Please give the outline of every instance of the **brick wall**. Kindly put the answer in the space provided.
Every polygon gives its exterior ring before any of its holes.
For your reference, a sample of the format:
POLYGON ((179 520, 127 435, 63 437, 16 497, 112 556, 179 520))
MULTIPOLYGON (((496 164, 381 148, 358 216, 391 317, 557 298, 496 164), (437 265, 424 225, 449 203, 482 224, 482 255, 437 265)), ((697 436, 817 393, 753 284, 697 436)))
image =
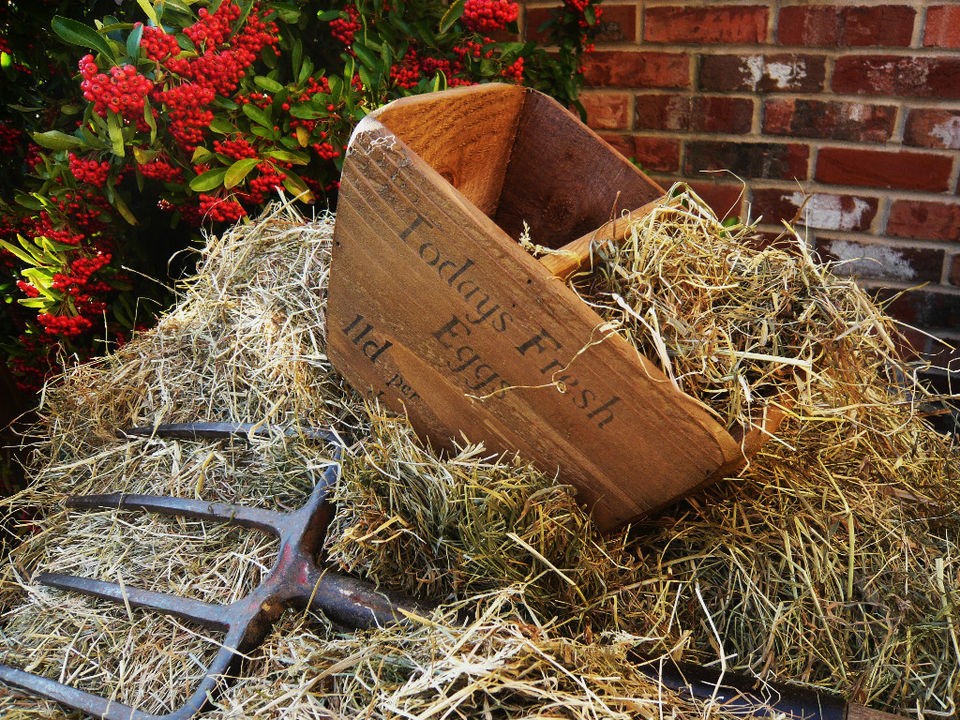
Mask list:
MULTIPOLYGON (((761 228, 773 233, 800 212, 798 228, 824 257, 849 261, 839 268, 886 298, 918 285, 891 305, 893 315, 958 345, 960 337, 960 4, 934 0, 833 2, 788 0, 718 1, 604 1, 603 33, 585 67, 587 87, 582 97, 591 127, 665 186, 678 178, 687 180, 720 212, 762 219, 761 228), (741 184, 730 172, 748 183, 744 195, 741 184)), ((525 31, 533 36, 553 2, 525 2, 525 31)), ((927 352, 940 348, 934 341, 911 332, 913 344, 927 352)), ((953 353, 955 366, 960 369, 960 353, 953 353)))

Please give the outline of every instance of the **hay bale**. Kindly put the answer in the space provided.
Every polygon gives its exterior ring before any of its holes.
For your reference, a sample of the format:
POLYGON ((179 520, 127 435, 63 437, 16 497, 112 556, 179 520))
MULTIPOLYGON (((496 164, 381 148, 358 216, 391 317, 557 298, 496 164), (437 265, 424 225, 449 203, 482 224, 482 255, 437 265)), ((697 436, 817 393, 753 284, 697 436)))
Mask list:
MULTIPOLYGON (((574 281, 587 301, 617 313, 624 333, 639 339, 644 323, 629 325, 635 314, 658 331, 675 376, 722 417, 733 419, 789 389, 788 418, 739 478, 730 478, 629 531, 603 538, 570 492, 517 458, 491 457, 473 445, 441 458, 417 442, 405 420, 385 415, 346 388, 325 359, 324 312, 332 219, 308 222, 282 210, 209 241, 200 272, 159 326, 97 363, 72 369, 45 397, 43 433, 30 488, 4 505, 10 514, 39 507, 37 520, 0 575, 0 660, 162 712, 181 703, 217 640, 179 622, 42 588, 29 581, 36 571, 62 570, 225 602, 254 585, 276 549, 270 538, 204 523, 128 512, 66 512, 60 508, 65 494, 110 491, 150 492, 279 508, 298 507, 329 460, 325 449, 287 428, 334 425, 349 444, 325 552, 329 564, 439 605, 434 613, 408 626, 347 634, 311 612, 286 615, 208 717, 262 717, 702 717, 708 709, 663 691, 630 663, 630 653, 688 659, 840 692, 881 709, 948 714, 960 691, 960 547, 957 543, 960 487, 956 446, 927 427, 918 413, 920 387, 901 393, 890 382, 910 374, 889 352, 890 324, 855 287, 816 267, 801 248, 761 258, 701 208, 696 253, 670 279, 667 260, 641 263, 657 227, 637 228, 634 246, 597 260, 598 273, 574 281), (279 431, 243 442, 116 439, 116 427, 200 419, 263 423, 279 431), (712 341, 707 359, 663 328, 686 328, 732 308, 734 332, 728 337, 698 329, 689 332, 712 341), (651 322, 646 287, 657 281, 668 297, 702 290, 701 300, 682 299, 651 322), (796 316, 763 330, 778 291, 792 299, 796 316), (711 379, 694 378, 700 367, 716 371, 711 379)), ((0 698, 4 718, 60 717, 58 709, 11 692, 0 698)), ((673 194, 661 217, 699 206, 691 195, 673 194)), ((682 259, 685 243, 674 241, 672 252, 682 259)))

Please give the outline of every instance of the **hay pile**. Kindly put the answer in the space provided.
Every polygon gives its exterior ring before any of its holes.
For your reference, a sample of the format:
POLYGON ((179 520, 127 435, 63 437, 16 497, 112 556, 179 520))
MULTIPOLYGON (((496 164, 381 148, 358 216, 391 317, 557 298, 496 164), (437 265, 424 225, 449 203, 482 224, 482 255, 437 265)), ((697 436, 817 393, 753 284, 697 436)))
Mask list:
MULTIPOLYGON (((279 508, 297 507, 329 460, 328 450, 289 428, 334 425, 349 445, 327 547, 328 563, 440 607, 413 625, 347 634, 313 613, 287 613, 247 665, 245 679, 225 692, 206 717, 557 718, 703 717, 706 708, 663 691, 628 660, 628 655, 670 656, 841 692, 856 702, 932 718, 950 715, 960 694, 960 462, 950 440, 930 431, 916 412, 916 398, 894 392, 887 369, 889 324, 849 284, 839 289, 801 253, 783 254, 804 273, 811 312, 836 313, 836 324, 814 319, 808 346, 781 337, 794 320, 767 329, 767 345, 755 339, 762 306, 736 321, 739 346, 720 339, 703 363, 734 382, 721 391, 700 390, 680 358, 698 355, 663 332, 736 303, 740 308, 800 295, 783 268, 739 250, 761 298, 708 286, 732 284, 716 266, 737 233, 705 237, 682 277, 702 275, 711 306, 679 299, 677 319, 656 318, 674 377, 726 418, 786 387, 792 394, 789 417, 740 478, 726 480, 628 533, 602 538, 569 492, 517 459, 488 457, 475 446, 441 459, 417 442, 406 422, 366 406, 332 371, 325 356, 324 309, 332 220, 304 221, 282 210, 209 242, 199 274, 160 325, 98 363, 74 368, 45 396, 43 441, 30 488, 6 504, 10 516, 35 506, 40 515, 0 573, 0 660, 159 712, 176 708, 215 649, 217 638, 169 618, 96 602, 31 584, 33 572, 57 569, 226 603, 257 582, 276 544, 254 532, 133 512, 66 512, 60 503, 67 494, 118 491, 159 493, 279 508), (116 427, 199 419, 263 423, 277 431, 245 441, 118 440, 116 427), (803 361, 766 366, 755 354, 803 361)), ((597 263, 612 277, 627 269, 626 285, 611 285, 602 273, 577 281, 586 301, 613 309, 628 304, 622 331, 641 336, 629 317, 649 319, 639 294, 641 268, 656 267, 655 278, 672 284, 664 262, 645 263, 633 255, 597 263)), ((9 691, 0 698, 4 718, 62 717, 59 709, 9 691)))

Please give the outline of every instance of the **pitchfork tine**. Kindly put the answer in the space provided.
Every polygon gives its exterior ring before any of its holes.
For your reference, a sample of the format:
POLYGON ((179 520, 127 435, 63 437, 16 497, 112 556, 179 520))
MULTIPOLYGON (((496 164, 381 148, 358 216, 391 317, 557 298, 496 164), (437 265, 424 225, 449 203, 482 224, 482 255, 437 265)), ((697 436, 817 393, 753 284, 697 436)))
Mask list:
POLYGON ((89 596, 117 603, 127 604, 131 607, 148 609, 197 623, 210 629, 221 631, 228 630, 229 624, 224 621, 224 606, 164 593, 155 592, 134 587, 126 587, 115 583, 89 578, 56 573, 44 573, 37 576, 38 583, 59 589, 77 592, 89 596))
POLYGON ((67 498, 66 506, 81 509, 113 508, 120 509, 139 509, 166 515, 181 515, 203 520, 214 520, 259 530, 280 536, 282 522, 287 514, 260 508, 222 503, 216 503, 164 496, 158 496, 138 494, 112 493, 108 494, 75 496, 67 498))

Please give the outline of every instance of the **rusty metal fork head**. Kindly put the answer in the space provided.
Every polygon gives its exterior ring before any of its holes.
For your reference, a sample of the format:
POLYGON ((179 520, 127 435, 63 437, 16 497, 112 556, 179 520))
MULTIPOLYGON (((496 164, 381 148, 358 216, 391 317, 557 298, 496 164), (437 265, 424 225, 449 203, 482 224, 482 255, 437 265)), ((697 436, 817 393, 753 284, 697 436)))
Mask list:
MULTIPOLYGON (((302 507, 288 512, 162 496, 114 493, 70 497, 66 504, 77 509, 113 508, 145 511, 237 525, 275 535, 279 541, 278 558, 262 583, 243 598, 225 606, 73 575, 42 573, 35 579, 40 584, 169 615, 225 634, 220 649, 191 696, 180 708, 168 714, 156 715, 56 681, 0 664, 0 681, 104 720, 186 720, 204 709, 225 678, 235 671, 242 655, 259 645, 282 612, 288 607, 311 608, 324 612, 335 623, 355 628, 367 628, 403 620, 405 611, 413 611, 415 606, 404 600, 392 599, 368 583, 323 569, 315 559, 322 545, 331 514, 327 495, 339 477, 341 444, 334 432, 311 430, 305 434, 314 439, 325 441, 333 448, 332 461, 302 507)), ((189 439, 257 435, 258 429, 246 424, 189 423, 127 430, 126 435, 152 434, 189 439)))

